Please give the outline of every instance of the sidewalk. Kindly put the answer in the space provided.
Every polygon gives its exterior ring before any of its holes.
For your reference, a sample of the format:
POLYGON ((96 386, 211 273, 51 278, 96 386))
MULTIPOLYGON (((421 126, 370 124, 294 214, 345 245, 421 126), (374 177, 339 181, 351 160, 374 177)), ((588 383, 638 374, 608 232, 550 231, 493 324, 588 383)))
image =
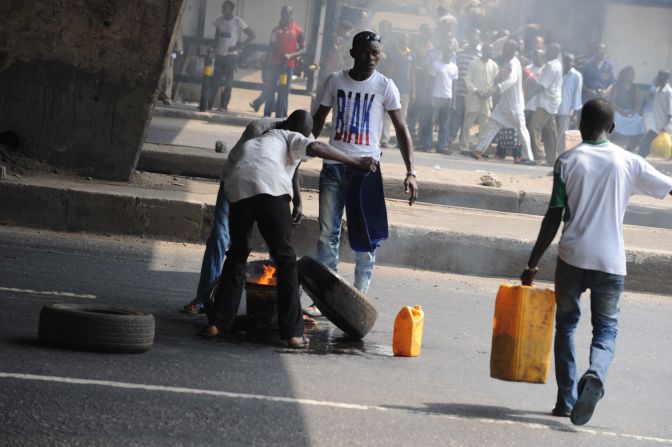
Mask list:
MULTIPOLYGON (((218 184, 214 181, 195 180, 139 172, 130 183, 108 182, 73 177, 44 174, 19 178, 12 177, 0 182, 0 223, 55 230, 135 235, 160 239, 204 242, 209 231, 218 184)), ((536 216, 421 204, 411 207, 404 201, 388 200, 390 237, 377 252, 378 263, 427 270, 517 278, 525 264, 539 229, 541 218, 536 216)), ((672 230, 627 226, 625 236, 628 249, 628 276, 626 287, 630 290, 672 294, 672 230)), ((316 193, 306 192, 304 196, 304 221, 294 232, 294 242, 298 254, 314 255, 318 235, 317 216, 318 202, 316 193)), ((555 251, 555 244, 541 262, 539 280, 552 280, 555 251)), ((352 253, 347 247, 342 251, 344 261, 353 260, 352 253)), ((254 250, 263 250, 264 246, 260 238, 255 236, 254 250)))
MULTIPOLYGON (((437 170, 428 168, 418 167, 420 192, 418 201, 426 203, 522 214, 545 215, 552 187, 552 178, 547 176, 534 178, 518 177, 516 182, 507 182, 507 186, 501 188, 477 186, 481 173, 445 169, 437 170)), ((215 179, 219 178, 226 155, 199 148, 146 143, 137 166, 139 170, 163 174, 180 175, 215 179)), ((626 224, 672 229, 672 200, 659 200, 644 196, 635 196, 629 206, 624 220, 626 224)), ((404 200, 406 196, 402 187, 404 167, 400 165, 390 168, 391 162, 386 162, 384 175, 385 193, 387 198, 404 200)), ((313 159, 300 165, 304 189, 318 189, 321 160, 313 159)))
MULTIPOLYGON (((244 126, 252 120, 263 116, 263 105, 258 112, 254 112, 249 103, 259 96, 260 91, 240 88, 233 88, 227 112, 219 112, 215 110, 204 112, 198 111, 198 103, 183 103, 175 101, 171 105, 167 106, 157 102, 154 109, 154 115, 190 119, 198 119, 244 126)), ((311 96, 290 94, 288 106, 290 111, 297 109, 310 110, 311 96)), ((246 70, 242 69, 237 71, 236 80, 260 82, 259 70, 246 70)), ((293 81, 295 87, 302 88, 305 80, 293 81)))

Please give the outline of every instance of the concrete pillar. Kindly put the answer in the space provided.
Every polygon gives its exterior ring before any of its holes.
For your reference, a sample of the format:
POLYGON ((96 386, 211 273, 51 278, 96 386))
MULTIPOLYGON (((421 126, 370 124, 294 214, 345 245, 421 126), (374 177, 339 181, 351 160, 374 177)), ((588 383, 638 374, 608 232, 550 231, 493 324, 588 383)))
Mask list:
POLYGON ((169 57, 168 52, 184 8, 185 0, 26 0, 0 2, 0 132, 13 131, 35 157, 86 176, 117 180, 127 180, 137 163, 158 90, 159 79, 169 57))

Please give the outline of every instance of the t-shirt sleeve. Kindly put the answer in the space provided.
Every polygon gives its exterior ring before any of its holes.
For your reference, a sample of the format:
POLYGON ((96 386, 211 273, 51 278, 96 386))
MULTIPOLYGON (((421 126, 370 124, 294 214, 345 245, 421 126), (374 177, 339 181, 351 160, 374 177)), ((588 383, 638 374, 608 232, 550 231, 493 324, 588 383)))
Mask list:
POLYGON ((645 160, 640 158, 638 162, 640 166, 640 172, 633 189, 633 194, 641 194, 663 199, 672 192, 672 178, 655 169, 650 163, 645 160))
POLYGON ((288 153, 290 158, 295 162, 305 160, 308 158, 306 151, 307 146, 314 140, 309 137, 305 137, 301 134, 296 132, 287 132, 286 137, 288 148, 288 153))
MULTIPOLYGON (((549 204, 549 208, 559 208, 568 209, 568 199, 567 195, 566 186, 562 179, 561 172, 561 166, 559 162, 556 162, 553 175, 553 185, 552 192, 549 204)), ((568 213, 566 213, 564 217, 568 218, 568 213)))
POLYGON ((238 23, 240 27, 241 30, 244 30, 248 28, 249 27, 248 25, 242 18, 238 17, 238 23))
POLYGON ((384 105, 386 111, 397 110, 401 109, 400 94, 398 89, 394 81, 390 79, 387 87, 385 92, 384 105))
POLYGON ((330 74, 325 82, 325 87, 323 91, 322 96, 320 99, 320 104, 327 107, 333 107, 333 103, 334 99, 333 94, 335 80, 334 78, 334 74, 330 74))

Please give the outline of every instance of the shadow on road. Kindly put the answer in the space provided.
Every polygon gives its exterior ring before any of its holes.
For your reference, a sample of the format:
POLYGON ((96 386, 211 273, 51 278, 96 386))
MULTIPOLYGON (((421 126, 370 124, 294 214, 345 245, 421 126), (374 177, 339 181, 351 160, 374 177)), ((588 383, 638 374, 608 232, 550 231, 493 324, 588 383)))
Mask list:
POLYGON ((296 358, 279 355, 267 345, 233 337, 207 341, 195 334, 207 322, 203 315, 193 316, 178 312, 180 308, 195 296, 203 246, 186 246, 146 240, 114 238, 0 228, 0 285, 7 290, 0 293, 0 371, 67 379, 71 378, 125 384, 131 388, 59 381, 3 378, 0 382, 1 445, 9 445, 5 440, 19 440, 15 445, 111 445, 132 444, 142 438, 141 445, 282 445, 308 446, 314 443, 302 406, 290 402, 280 405, 267 401, 266 396, 293 396, 297 394, 296 358), (146 353, 135 355, 99 353, 46 347, 39 343, 37 336, 40 311, 44 305, 59 302, 87 302, 141 310, 154 314, 156 325, 154 344, 146 353), (276 423, 279 419, 292 430, 278 430, 276 423), (12 411, 4 411, 3 403, 10 403, 12 411), (221 444, 222 431, 226 433, 226 443, 221 444), (142 388, 163 386, 167 390, 142 388), (31 441, 23 442, 30 433, 31 441))
POLYGON ((19 347, 32 348, 47 348, 41 344, 36 336, 35 338, 29 337, 7 337, 2 341, 5 343, 19 347))
POLYGON ((562 422, 570 420, 566 418, 548 419, 544 417, 552 417, 550 413, 512 409, 507 407, 457 403, 425 403, 425 408, 394 406, 384 406, 385 408, 398 409, 419 413, 435 415, 447 415, 470 419, 489 419, 501 421, 506 421, 544 426, 554 431, 569 432, 577 432, 572 427, 562 422))

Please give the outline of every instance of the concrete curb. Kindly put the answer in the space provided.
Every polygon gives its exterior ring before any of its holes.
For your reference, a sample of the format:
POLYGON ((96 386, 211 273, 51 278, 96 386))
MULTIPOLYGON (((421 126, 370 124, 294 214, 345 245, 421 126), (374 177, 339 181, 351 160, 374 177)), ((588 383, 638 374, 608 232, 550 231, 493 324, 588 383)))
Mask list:
MULTIPOLYGON (((62 231, 75 231, 122 234, 168 240, 202 242, 206 240, 212 221, 213 206, 194 200, 141 197, 132 194, 96 192, 83 187, 61 187, 41 186, 15 182, 1 182, 0 187, 0 224, 22 226, 62 231)), ((430 229, 406 225, 390 225, 390 239, 383 243, 376 255, 380 263, 419 269, 487 276, 518 277, 528 257, 534 241, 430 229)), ((672 294, 672 281, 660 279, 672 277, 672 253, 654 250, 638 249, 627 252, 629 276, 626 282, 627 290, 672 294)), ((307 216, 294 233, 294 243, 298 254, 314 254, 318 235, 318 224, 315 216, 307 216)), ((558 254, 554 245, 545 256, 538 276, 540 280, 553 280, 553 258, 558 254)), ((353 253, 346 247, 348 235, 344 233, 342 240, 342 259, 353 261, 353 253)), ((254 250, 265 250, 263 242, 257 234, 254 241, 254 250)))
MULTIPOLYGON (((502 189, 480 186, 441 183, 422 181, 419 201, 426 203, 512 213, 528 214, 541 216, 545 214, 550 198, 550 194, 502 189)), ((161 149, 162 145, 146 144, 138 164, 138 170, 164 174, 209 178, 219 178, 222 166, 226 156, 222 154, 188 154, 178 150, 172 151, 161 149)), ((658 207, 651 205, 629 204, 624 220, 624 224, 659 228, 672 229, 672 208, 658 207)), ((384 176, 384 185, 386 198, 404 200, 408 197, 400 186, 400 179, 384 176)), ((317 190, 319 186, 319 171, 311 169, 302 169, 303 188, 317 190)))
POLYGON ((122 234, 163 239, 196 242, 205 240, 212 223, 212 207, 199 202, 139 197, 128 194, 96 192, 73 188, 60 188, 8 182, 0 184, 0 224, 16 225, 60 231, 79 231, 97 233, 122 234))

